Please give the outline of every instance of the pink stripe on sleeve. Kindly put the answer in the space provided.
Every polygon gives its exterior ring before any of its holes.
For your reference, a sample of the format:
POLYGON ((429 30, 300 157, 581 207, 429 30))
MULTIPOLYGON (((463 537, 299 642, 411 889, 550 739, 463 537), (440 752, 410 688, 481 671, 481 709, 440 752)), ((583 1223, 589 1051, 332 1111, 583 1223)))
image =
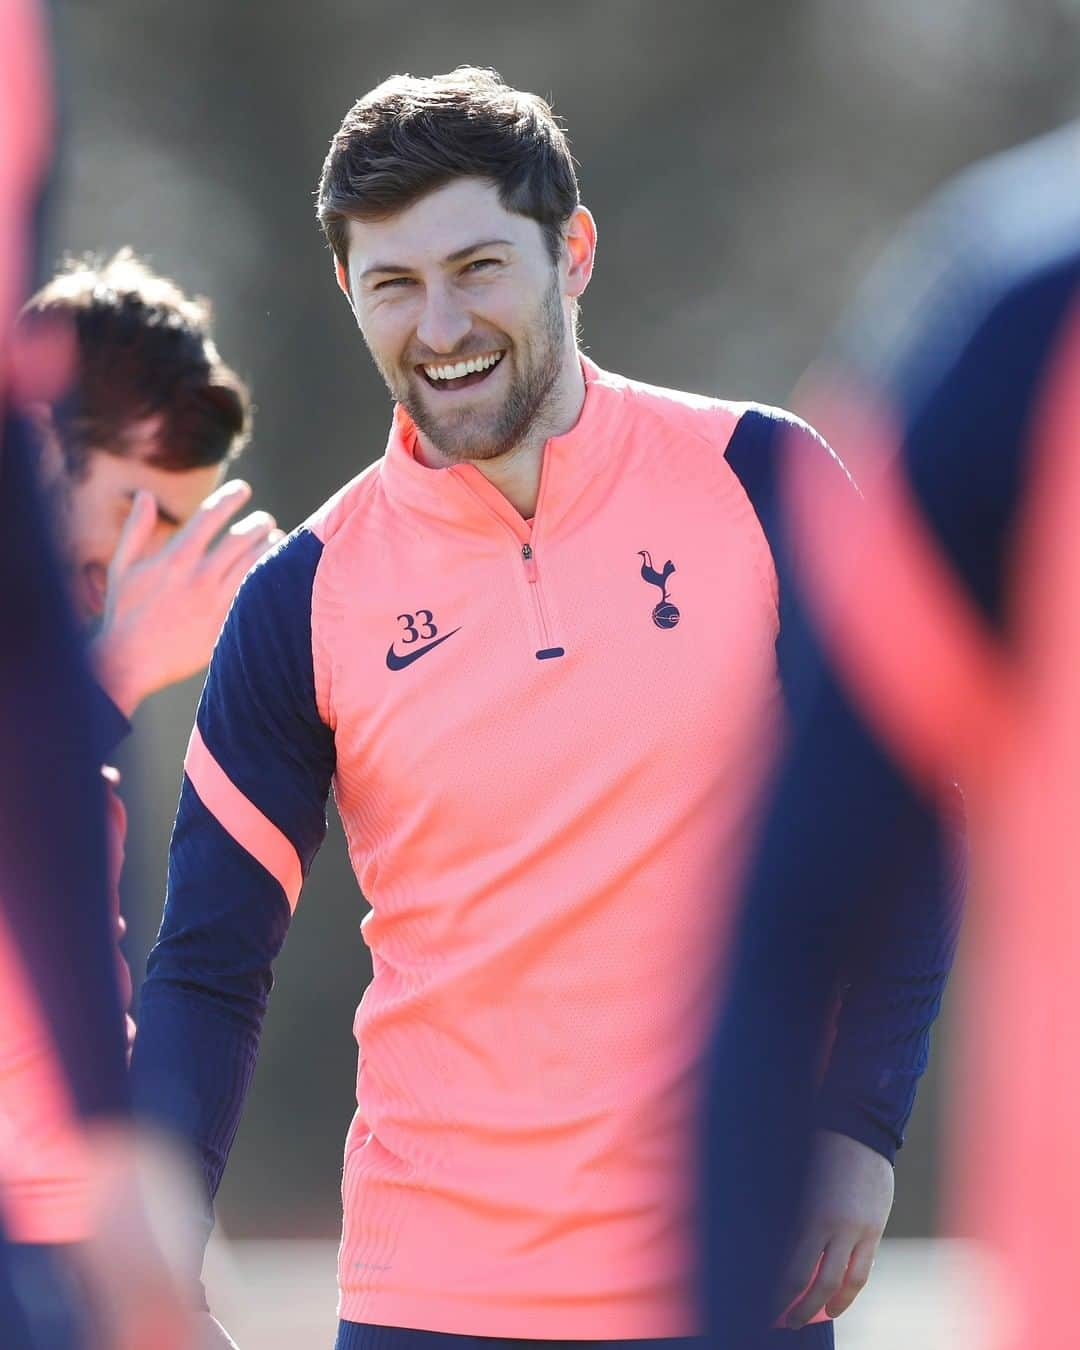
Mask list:
POLYGON ((235 786, 207 748, 196 725, 192 731, 185 760, 185 772, 201 801, 232 838, 269 872, 281 885, 291 909, 295 910, 302 884, 302 868, 298 854, 288 838, 235 786))

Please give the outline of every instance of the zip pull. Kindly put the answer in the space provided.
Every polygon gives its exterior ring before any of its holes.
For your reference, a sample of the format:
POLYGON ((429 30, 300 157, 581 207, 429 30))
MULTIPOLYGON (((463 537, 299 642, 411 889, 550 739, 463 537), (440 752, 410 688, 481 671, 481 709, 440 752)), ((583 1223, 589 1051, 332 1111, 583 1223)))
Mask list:
POLYGON ((522 546, 521 553, 526 572, 527 580, 531 583, 536 583, 538 579, 537 569, 531 545, 527 543, 522 546))

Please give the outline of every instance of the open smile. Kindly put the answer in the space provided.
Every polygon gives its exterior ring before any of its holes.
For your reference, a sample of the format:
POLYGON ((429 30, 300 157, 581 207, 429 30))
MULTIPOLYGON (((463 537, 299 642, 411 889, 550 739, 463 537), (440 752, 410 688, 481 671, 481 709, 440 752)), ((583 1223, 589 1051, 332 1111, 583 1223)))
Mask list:
POLYGON ((484 382, 499 364, 505 354, 505 350, 498 350, 444 364, 422 365, 416 367, 428 385, 443 392, 468 388, 484 382))

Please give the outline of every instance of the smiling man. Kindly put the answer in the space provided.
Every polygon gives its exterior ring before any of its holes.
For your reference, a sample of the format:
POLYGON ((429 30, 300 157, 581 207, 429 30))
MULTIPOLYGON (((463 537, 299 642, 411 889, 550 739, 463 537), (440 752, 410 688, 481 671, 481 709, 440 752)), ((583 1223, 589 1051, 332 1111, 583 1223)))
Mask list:
MULTIPOLYGON (((358 883, 373 909, 363 924, 375 974, 357 1013, 358 1107, 345 1149, 339 1350, 479 1344, 481 1340, 670 1342, 696 1334, 691 1226, 697 1069, 717 991, 716 954, 784 697, 783 649, 790 598, 785 558, 773 554, 772 448, 793 426, 808 455, 830 457, 817 436, 779 412, 645 386, 602 371, 578 351, 575 312, 593 270, 597 228, 581 202, 568 145, 546 103, 469 67, 435 79, 391 78, 352 107, 331 145, 319 186, 319 212, 340 286, 396 405, 387 450, 248 576, 212 662, 186 762, 162 930, 150 960, 134 1074, 139 1105, 196 1143, 211 1195, 219 1182, 252 1071, 275 960, 324 829, 332 781, 358 883)), ((838 1061, 821 1099, 828 1219, 811 1230, 838 1256, 879 1238, 891 1200, 891 1166, 926 1047, 927 1003, 908 994, 909 952, 897 950, 900 974, 851 992, 837 1031, 838 1061)), ((770 1334, 795 1350, 832 1345, 828 1323, 770 1334)), ((801 1305, 797 1321, 813 1317, 833 1291, 821 1288, 801 1305)))

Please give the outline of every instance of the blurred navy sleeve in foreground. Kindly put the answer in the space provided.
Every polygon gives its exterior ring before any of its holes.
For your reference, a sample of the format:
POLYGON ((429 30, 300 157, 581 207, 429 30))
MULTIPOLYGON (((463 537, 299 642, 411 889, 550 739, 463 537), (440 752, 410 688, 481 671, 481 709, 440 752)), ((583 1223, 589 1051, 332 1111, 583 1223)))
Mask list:
POLYGON ((0 473, 0 898, 7 930, 28 973, 77 1110, 85 1118, 114 1115, 127 1109, 124 1025, 117 982, 112 918, 108 906, 104 784, 101 773, 104 734, 94 687, 87 671, 38 497, 29 429, 12 415, 5 422, 0 473))
MULTIPOLYGON (((795 1227, 815 1124, 835 1122, 836 1088, 866 1058, 860 1031, 837 1047, 820 1094, 815 1076, 834 989, 848 985, 848 1019, 876 988, 879 969, 936 911, 945 934, 955 931, 958 886, 935 814, 841 688, 807 624, 789 656, 797 693, 791 731, 748 874, 729 998, 710 1053, 704 1141, 704 1290, 710 1328, 720 1326, 720 1309, 741 1350, 775 1312, 773 1298, 795 1227), (920 888, 919 872, 942 865, 943 888, 920 888)), ((1062 325, 1080 291, 1080 200, 1071 188, 1080 158, 1080 122, 964 172, 918 216, 870 279, 828 358, 830 367, 892 415, 904 478, 923 520, 981 619, 1007 644, 1010 637, 1009 570, 1030 469, 1032 416, 1062 325)))
POLYGON ((770 543, 780 582, 779 668, 788 706, 789 730, 746 884, 744 911, 733 954, 727 1010, 710 1053, 704 1130, 703 1285, 710 1329, 722 1328, 740 1350, 754 1346, 780 1311, 774 1296, 795 1236, 814 1127, 839 1130, 893 1160, 902 1140, 955 949, 958 887, 950 849, 934 811, 895 767, 841 688, 821 649, 802 598, 778 498, 781 455, 830 452, 808 433, 755 446, 744 471, 770 543), (835 1034, 821 1081, 830 1032, 835 1034))

